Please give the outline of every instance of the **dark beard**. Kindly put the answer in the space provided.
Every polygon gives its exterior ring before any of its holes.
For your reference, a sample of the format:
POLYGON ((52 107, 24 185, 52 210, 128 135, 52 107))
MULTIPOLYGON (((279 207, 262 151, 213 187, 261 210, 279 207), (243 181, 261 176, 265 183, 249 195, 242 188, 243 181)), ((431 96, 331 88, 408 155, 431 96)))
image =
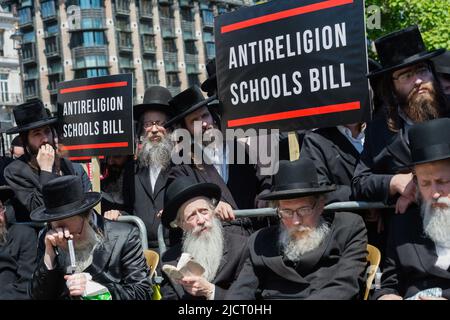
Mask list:
MULTIPOLYGON (((31 145, 27 145, 25 149, 25 153, 28 159, 28 164, 34 169, 40 172, 40 168, 36 158, 38 153, 39 149, 34 149, 31 145)), ((61 169, 61 157, 57 149, 55 149, 55 159, 53 169, 55 173, 59 174, 61 169)), ((49 144, 52 145, 54 148, 53 144, 49 144)))
POLYGON ((444 105, 441 100, 438 96, 436 92, 434 82, 427 84, 421 85, 421 88, 425 88, 429 90, 427 94, 418 94, 416 90, 416 92, 411 92, 407 97, 404 109, 405 114, 415 123, 421 123, 430 120, 439 118, 444 115, 444 105))

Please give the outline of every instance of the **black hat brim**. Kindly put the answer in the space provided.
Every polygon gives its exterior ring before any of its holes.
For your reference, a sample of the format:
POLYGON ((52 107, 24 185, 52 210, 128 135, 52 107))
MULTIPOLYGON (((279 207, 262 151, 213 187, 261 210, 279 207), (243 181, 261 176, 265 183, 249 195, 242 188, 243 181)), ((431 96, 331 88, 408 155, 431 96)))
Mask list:
POLYGON ((187 115, 195 111, 204 106, 209 104, 209 103, 217 98, 216 94, 206 99, 194 105, 188 109, 172 118, 168 121, 166 123, 163 127, 167 128, 180 121, 181 120, 187 115))
POLYGON ((401 171, 404 169, 410 169, 410 170, 416 165, 418 165, 432 162, 441 160, 445 160, 450 158, 450 154, 446 155, 442 155, 427 159, 421 161, 411 162, 408 164, 402 166, 398 166, 393 169, 397 171, 401 171))
POLYGON ((333 185, 329 186, 321 186, 313 188, 306 188, 286 190, 276 191, 271 192, 262 196, 258 197, 261 200, 279 200, 292 199, 320 194, 331 192, 336 190, 336 187, 333 185))
POLYGON ((62 212, 58 213, 53 212, 49 213, 45 207, 46 206, 42 206, 32 211, 30 215, 31 220, 38 222, 48 222, 60 220, 68 218, 74 216, 87 210, 92 208, 100 202, 101 198, 101 194, 97 192, 89 192, 85 194, 85 198, 81 206, 71 210, 63 210, 62 212))
POLYGON ((7 186, 0 186, 0 199, 2 202, 3 203, 8 200, 12 198, 15 194, 13 189, 11 187, 7 186))
POLYGON ((216 90, 217 84, 217 79, 216 75, 212 75, 214 76, 210 77, 204 81, 201 85, 201 87, 202 91, 206 92, 210 92, 211 91, 216 90))
POLYGON ((211 183, 201 183, 199 184, 195 184, 186 188, 180 192, 176 194, 176 196, 167 203, 165 204, 161 218, 162 224, 167 228, 172 228, 171 222, 175 220, 179 209, 185 202, 189 200, 199 196, 203 196, 211 199, 215 199, 219 201, 221 197, 221 191, 220 187, 215 184, 211 183))
POLYGON ((431 51, 416 55, 404 60, 402 63, 388 67, 377 70, 373 72, 367 74, 366 76, 370 78, 373 77, 378 76, 385 73, 394 71, 403 68, 407 67, 411 65, 416 64, 423 61, 428 60, 439 55, 443 54, 446 50, 441 48, 433 51, 431 51))
POLYGON ((23 132, 28 131, 32 129, 38 128, 46 125, 50 125, 55 123, 59 120, 55 117, 51 117, 51 118, 44 119, 39 121, 33 122, 23 126, 17 126, 6 130, 6 134, 14 134, 23 132))
POLYGON ((139 104, 134 106, 133 109, 133 119, 137 121, 138 121, 140 117, 144 112, 149 111, 159 111, 164 113, 170 116, 172 116, 172 112, 170 111, 170 107, 167 105, 162 103, 160 104, 150 104, 142 103, 144 104, 139 104))

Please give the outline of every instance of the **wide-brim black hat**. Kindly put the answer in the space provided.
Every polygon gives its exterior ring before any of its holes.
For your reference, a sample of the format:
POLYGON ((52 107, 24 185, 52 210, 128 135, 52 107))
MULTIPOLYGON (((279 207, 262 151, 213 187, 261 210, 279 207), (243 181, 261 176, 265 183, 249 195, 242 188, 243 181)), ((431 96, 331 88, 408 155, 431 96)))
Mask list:
POLYGON ((133 116, 134 120, 139 120, 140 117, 144 112, 152 110, 160 111, 170 116, 174 115, 173 114, 173 109, 169 105, 169 100, 173 98, 170 92, 167 88, 160 86, 152 86, 146 90, 144 94, 143 103, 139 104, 133 106, 133 116))
POLYGON ((373 72, 371 72, 366 76, 372 77, 397 70, 433 58, 445 52, 445 49, 439 49, 431 51, 427 51, 419 30, 417 26, 413 26, 394 32, 375 40, 375 45, 382 68, 373 72))
POLYGON ((100 202, 101 198, 101 194, 97 192, 83 192, 82 183, 80 177, 76 176, 68 175, 53 179, 48 183, 43 186, 42 190, 44 201, 44 205, 32 211, 30 215, 31 220, 38 222, 48 222, 60 220, 68 218, 84 212, 92 208, 100 202))
POLYGON ((165 123, 165 127, 167 128, 180 121, 186 116, 204 106, 208 105, 209 103, 217 98, 216 95, 214 95, 205 99, 199 87, 197 86, 193 86, 183 91, 171 99, 168 103, 174 108, 175 116, 165 123))
POLYGON ((274 183, 271 192, 258 198, 262 200, 279 200, 292 199, 309 196, 331 192, 336 190, 335 185, 319 185, 316 169, 313 161, 307 158, 300 158, 299 160, 291 161, 282 160, 279 164, 279 170, 274 177, 274 183))
POLYGON ((49 117, 41 100, 35 99, 22 104, 16 106, 13 110, 14 117, 16 122, 17 126, 6 130, 6 134, 12 134, 19 133, 27 131, 47 125, 55 124, 59 120, 55 117, 49 117))
POLYGON ((436 119, 417 124, 411 127, 408 132, 409 143, 411 154, 411 163, 407 166, 411 166, 450 158, 450 118, 439 118, 441 119, 436 119))
POLYGON ((172 228, 171 222, 176 219, 179 208, 187 201, 196 197, 203 196, 210 199, 215 199, 219 201, 221 197, 221 191, 220 187, 212 183, 199 183, 191 177, 184 177, 174 180, 169 186, 166 191, 164 199, 164 207, 161 219, 162 224, 167 228, 172 228))
POLYGON ((433 59, 432 59, 435 69, 438 73, 450 74, 450 51, 446 51, 445 53, 433 59))
POLYGON ((0 199, 2 202, 3 203, 8 200, 12 198, 15 194, 13 189, 10 187, 6 185, 2 185, 1 187, 0 185, 0 199))

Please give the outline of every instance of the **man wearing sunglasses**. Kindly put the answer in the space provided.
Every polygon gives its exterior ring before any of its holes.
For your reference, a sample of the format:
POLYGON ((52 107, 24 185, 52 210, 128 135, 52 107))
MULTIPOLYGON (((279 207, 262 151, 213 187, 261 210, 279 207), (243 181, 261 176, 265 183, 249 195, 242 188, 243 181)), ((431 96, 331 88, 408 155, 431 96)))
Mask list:
POLYGON ((277 210, 280 221, 279 225, 260 230, 249 238, 247 258, 237 280, 229 289, 227 299, 312 299, 316 300, 333 299, 357 299, 360 295, 366 263, 367 232, 361 217, 352 213, 324 212, 326 198, 325 194, 335 190, 335 186, 319 185, 314 163, 305 157, 293 162, 281 161, 278 172, 275 176, 272 192, 260 198, 271 201, 277 210))

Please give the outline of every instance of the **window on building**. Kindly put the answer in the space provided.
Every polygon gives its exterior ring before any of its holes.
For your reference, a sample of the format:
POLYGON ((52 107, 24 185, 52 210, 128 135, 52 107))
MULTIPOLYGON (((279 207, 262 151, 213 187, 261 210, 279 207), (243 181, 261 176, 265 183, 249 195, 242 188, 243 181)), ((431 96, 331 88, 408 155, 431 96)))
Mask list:
POLYGON ((152 85, 158 85, 159 83, 158 72, 156 71, 152 71, 146 70, 148 71, 144 71, 145 83, 146 87, 148 87, 152 85))
POLYGON ((27 7, 18 10, 19 20, 19 24, 26 24, 32 22, 32 15, 31 8, 27 7))
POLYGON ((132 56, 122 55, 120 55, 119 58, 119 67, 122 68, 133 68, 133 61, 132 56))
POLYGON ((0 56, 4 56, 4 30, 0 30, 0 56))
POLYGON ((60 33, 59 32, 59 27, 57 22, 55 23, 50 24, 46 24, 44 25, 45 35, 47 36, 60 33))
POLYGON ((128 0, 116 0, 115 4, 116 6, 116 10, 125 11, 129 11, 130 3, 130 1, 128 0))
POLYGON ((179 87, 181 84, 177 73, 167 73, 166 76, 166 80, 167 86, 174 87, 179 87))
POLYGON ((130 26, 129 19, 125 18, 117 18, 116 21, 116 28, 122 31, 130 31, 130 26))
POLYGON ((202 10, 202 15, 204 24, 209 25, 214 25, 214 16, 212 11, 210 10, 202 10))
POLYGON ((152 21, 147 22, 147 20, 145 23, 141 22, 140 27, 142 33, 153 34, 153 25, 152 21))
POLYGON ((23 35, 23 41, 24 43, 28 43, 33 42, 33 44, 36 40, 35 32, 34 31, 30 31, 28 32, 24 32, 23 35))
POLYGON ((37 67, 29 67, 31 68, 26 68, 24 71, 25 76, 23 77, 26 78, 27 80, 34 79, 38 79, 38 71, 37 67))
POLYGON ((194 21, 194 16, 193 16, 191 8, 181 8, 180 13, 181 11, 181 14, 182 20, 186 21, 190 21, 190 22, 194 21))
POLYGON ((99 8, 101 8, 103 5, 103 1, 101 0, 79 0, 79 5, 81 8, 82 9, 99 8))
POLYGON ((152 69, 156 69, 156 60, 151 58, 144 58, 143 61, 143 66, 144 70, 152 69))
POLYGON ((156 45, 155 44, 155 40, 154 36, 150 35, 143 35, 142 38, 143 45, 144 49, 155 49, 156 45))
POLYGON ((176 44, 174 39, 164 39, 163 44, 163 51, 168 52, 177 52, 177 49, 176 44))
POLYGON ((93 68, 95 69, 76 70, 75 73, 75 78, 79 79, 80 78, 88 78, 92 77, 105 76, 109 74, 108 69, 106 68, 93 68))
POLYGON ((26 7, 29 6, 27 7, 33 6, 33 0, 23 0, 22 2, 21 0, 21 5, 22 7, 26 7))
POLYGON ((204 42, 214 42, 214 36, 212 32, 203 32, 203 38, 204 42))
POLYGON ((118 32, 117 35, 118 35, 118 39, 119 47, 133 48, 132 47, 132 37, 130 33, 126 32, 118 32))
POLYGON ((56 14, 56 10, 55 3, 53 0, 51 1, 41 2, 41 12, 42 18, 45 18, 53 16, 57 15, 56 14))
POLYGON ((172 18, 174 17, 172 8, 170 7, 172 6, 160 6, 160 17, 165 18, 172 18))
POLYGON ((59 39, 56 37, 50 37, 45 40, 45 52, 48 54, 58 53, 59 51, 59 39))
POLYGON ((48 74, 56 74, 61 73, 63 72, 62 65, 60 61, 55 61, 57 62, 49 62, 47 66, 48 70, 48 74))
POLYGON ((82 29, 95 28, 104 28, 103 19, 99 18, 89 18, 83 17, 83 18, 81 21, 81 25, 82 29))
POLYGON ((151 0, 141 0, 140 3, 140 8, 141 12, 148 15, 152 15, 152 5, 151 0))
POLYGON ((107 65, 107 60, 106 56, 100 55, 94 55, 90 56, 86 56, 77 58, 75 62, 75 67, 78 68, 100 67, 106 67, 107 65))
POLYGON ((73 34, 71 38, 71 47, 86 46, 92 46, 105 45, 106 41, 105 36, 103 31, 86 31, 82 32, 78 32, 74 33, 73 34))
POLYGON ((188 54, 196 55, 198 53, 197 50, 195 43, 190 41, 187 41, 183 44, 185 44, 185 52, 188 54))
POLYGON ((208 59, 211 59, 215 57, 215 44, 213 43, 205 43, 206 53, 208 59))
POLYGON ((0 91, 1 101, 4 102, 8 102, 10 97, 8 87, 8 75, 7 73, 4 73, 0 74, 0 91))
POLYGON ((189 73, 188 78, 189 87, 191 87, 195 85, 199 86, 200 85, 198 75, 196 74, 190 74, 189 73))

